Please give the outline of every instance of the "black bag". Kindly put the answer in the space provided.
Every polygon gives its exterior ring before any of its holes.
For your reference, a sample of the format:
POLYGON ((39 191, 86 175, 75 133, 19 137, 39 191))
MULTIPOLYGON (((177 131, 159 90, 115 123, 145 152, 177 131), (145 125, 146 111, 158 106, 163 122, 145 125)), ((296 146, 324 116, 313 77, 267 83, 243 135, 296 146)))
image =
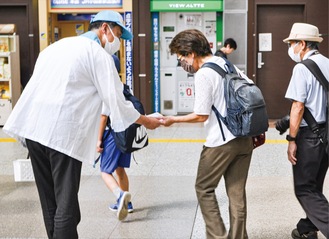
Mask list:
POLYGON ((262 134, 267 131, 269 126, 268 121, 268 117, 266 109, 266 105, 262 94, 259 88, 254 83, 250 83, 238 74, 232 64, 227 60, 223 58, 226 61, 225 68, 227 68, 227 72, 215 63, 209 62, 205 63, 202 67, 208 67, 214 70, 223 77, 224 83, 224 96, 226 101, 227 111, 227 116, 223 117, 213 105, 212 109, 215 113, 218 120, 224 142, 226 140, 224 134, 221 123, 221 121, 223 122, 234 136, 238 137, 257 136, 262 134))
MULTIPOLYGON (((145 126, 138 124, 134 123, 129 126, 126 130, 121 132, 117 132, 113 131, 114 139, 117 146, 121 152, 126 153, 130 153, 143 148, 148 145, 148 137, 145 126)), ((142 103, 133 95, 132 95, 130 91, 129 86, 124 84, 123 94, 127 100, 132 102, 135 108, 140 114, 144 115, 145 113, 142 103)), ((111 131, 110 117, 108 117, 107 125, 111 131)))

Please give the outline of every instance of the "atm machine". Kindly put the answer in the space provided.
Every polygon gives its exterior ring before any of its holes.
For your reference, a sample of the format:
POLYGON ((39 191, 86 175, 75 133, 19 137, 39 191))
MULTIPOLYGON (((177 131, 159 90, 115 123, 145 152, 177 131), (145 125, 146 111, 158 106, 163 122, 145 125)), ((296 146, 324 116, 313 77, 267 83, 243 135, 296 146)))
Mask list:
POLYGON ((160 34, 160 102, 161 114, 168 115, 186 114, 193 111, 194 101, 194 75, 183 70, 181 66, 179 66, 175 55, 170 55, 169 45, 174 36, 180 32, 187 29, 197 29, 204 33, 210 44, 213 54, 216 50, 216 12, 160 12, 160 22, 159 26, 160 34))

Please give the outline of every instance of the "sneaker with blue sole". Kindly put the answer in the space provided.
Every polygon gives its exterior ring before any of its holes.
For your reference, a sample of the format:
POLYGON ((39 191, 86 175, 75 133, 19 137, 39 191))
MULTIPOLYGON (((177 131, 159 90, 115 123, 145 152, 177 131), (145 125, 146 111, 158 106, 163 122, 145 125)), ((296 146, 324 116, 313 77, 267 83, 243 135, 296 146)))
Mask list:
MULTIPOLYGON (((118 203, 117 203, 110 205, 109 208, 111 211, 116 212, 117 212, 118 208, 118 203)), ((131 202, 129 202, 128 205, 128 213, 132 213, 134 211, 133 206, 131 202)))
POLYGON ((122 192, 121 191, 120 196, 117 201, 118 206, 117 213, 117 218, 121 221, 125 219, 127 217, 128 213, 128 202, 129 202, 131 198, 131 194, 128 192, 122 192))

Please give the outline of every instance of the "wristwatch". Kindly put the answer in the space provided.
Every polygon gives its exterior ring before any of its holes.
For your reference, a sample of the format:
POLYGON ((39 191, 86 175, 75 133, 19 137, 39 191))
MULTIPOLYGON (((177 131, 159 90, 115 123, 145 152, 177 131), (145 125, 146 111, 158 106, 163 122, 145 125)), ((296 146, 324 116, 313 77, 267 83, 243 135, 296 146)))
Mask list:
POLYGON ((296 137, 293 137, 288 134, 286 137, 286 140, 289 141, 295 141, 296 139, 296 137))

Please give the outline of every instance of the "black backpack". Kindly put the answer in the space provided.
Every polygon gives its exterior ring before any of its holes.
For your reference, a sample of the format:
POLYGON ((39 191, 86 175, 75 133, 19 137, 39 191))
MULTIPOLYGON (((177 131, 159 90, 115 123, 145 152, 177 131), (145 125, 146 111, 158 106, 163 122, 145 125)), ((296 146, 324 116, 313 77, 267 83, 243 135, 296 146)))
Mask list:
MULTIPOLYGON (((116 145, 120 150, 121 152, 126 153, 130 153, 145 147, 148 145, 148 136, 146 130, 146 128, 142 125, 134 123, 128 127, 125 131, 119 132, 115 132, 111 127, 110 121, 110 117, 108 117, 107 124, 110 130, 108 132, 113 134, 116 145)), ((144 108, 141 102, 133 95, 131 93, 128 85, 124 84, 123 93, 127 101, 131 101, 135 108, 140 114, 144 115, 145 113, 144 108)), ((104 141, 108 135, 104 135, 103 140, 104 141)))
POLYGON ((227 116, 223 117, 213 105, 212 108, 218 120, 224 142, 226 139, 222 127, 221 120, 235 137, 240 137, 257 136, 262 134, 267 131, 269 126, 268 121, 268 117, 266 109, 266 105, 262 94, 259 88, 253 83, 251 83, 239 75, 234 67, 228 60, 224 59, 226 61, 225 68, 227 68, 227 72, 215 63, 209 62, 203 64, 202 68, 207 67, 214 70, 223 77, 224 83, 224 96, 226 101, 227 111, 227 116))

